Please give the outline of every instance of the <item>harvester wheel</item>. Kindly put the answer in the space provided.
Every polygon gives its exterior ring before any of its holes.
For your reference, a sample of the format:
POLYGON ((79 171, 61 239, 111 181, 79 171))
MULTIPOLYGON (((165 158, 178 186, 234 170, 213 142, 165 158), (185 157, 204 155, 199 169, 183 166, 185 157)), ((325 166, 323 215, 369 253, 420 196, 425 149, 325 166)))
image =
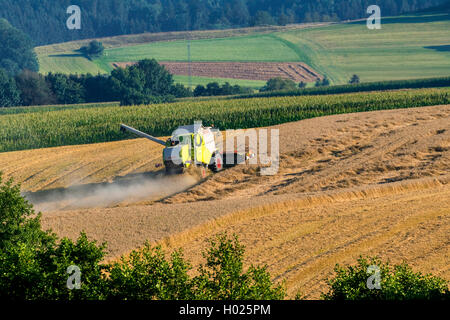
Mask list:
POLYGON ((184 172, 184 168, 183 167, 179 168, 175 167, 167 167, 166 165, 165 169, 166 175, 170 175, 181 174, 184 172))
POLYGON ((212 165, 210 165, 210 169, 214 172, 217 172, 222 170, 223 168, 223 159, 221 154, 220 153, 216 153, 214 156, 214 160, 212 165))

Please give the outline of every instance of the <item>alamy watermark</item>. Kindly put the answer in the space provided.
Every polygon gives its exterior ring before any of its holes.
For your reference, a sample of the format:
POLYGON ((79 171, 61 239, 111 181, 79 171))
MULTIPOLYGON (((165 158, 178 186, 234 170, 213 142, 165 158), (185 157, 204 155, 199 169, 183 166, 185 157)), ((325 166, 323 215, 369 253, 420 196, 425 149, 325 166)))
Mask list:
POLYGON ((69 30, 80 30, 81 28, 81 10, 79 6, 75 5, 70 5, 67 9, 66 13, 70 15, 66 22, 66 25, 69 30))
MULTIPOLYGON (((278 172, 280 159, 279 152, 279 129, 249 129, 241 130, 226 130, 226 140, 224 153, 229 153, 236 152, 239 154, 247 154, 251 153, 253 156, 247 159, 249 164, 258 164, 270 167, 262 167, 260 173, 262 175, 274 175, 278 172), (270 132, 270 156, 269 153, 269 140, 268 136, 270 132), (249 152, 245 152, 248 148, 249 152)), ((227 157, 226 164, 233 164, 234 158, 227 157)))
POLYGON ((371 14, 367 20, 367 28, 370 30, 381 29, 381 10, 379 6, 377 5, 372 5, 367 8, 367 14, 371 14))
POLYGON ((77 289, 81 289, 81 271, 79 267, 75 265, 72 265, 67 268, 67 273, 70 275, 67 280, 67 288, 70 290, 77 289))
POLYGON ((375 289, 380 290, 381 288, 381 272, 379 267, 375 265, 370 265, 367 270, 367 274, 370 275, 367 280, 366 285, 367 283, 367 288, 371 290, 375 289))

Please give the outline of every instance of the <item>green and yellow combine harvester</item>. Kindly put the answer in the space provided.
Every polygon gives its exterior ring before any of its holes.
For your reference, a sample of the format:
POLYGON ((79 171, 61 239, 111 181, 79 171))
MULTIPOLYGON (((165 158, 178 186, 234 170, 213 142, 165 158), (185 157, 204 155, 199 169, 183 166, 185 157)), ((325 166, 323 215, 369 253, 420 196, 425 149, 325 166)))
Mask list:
POLYGON ((121 124, 120 130, 124 132, 129 132, 157 143, 164 146, 163 153, 163 161, 167 173, 182 173, 184 169, 193 166, 197 166, 207 168, 214 172, 220 171, 225 167, 229 167, 238 164, 244 163, 246 159, 246 155, 237 152, 225 153, 218 147, 222 145, 221 137, 220 131, 211 127, 205 127, 200 123, 197 122, 193 125, 181 126, 176 129, 168 140, 164 141, 126 125, 121 124))

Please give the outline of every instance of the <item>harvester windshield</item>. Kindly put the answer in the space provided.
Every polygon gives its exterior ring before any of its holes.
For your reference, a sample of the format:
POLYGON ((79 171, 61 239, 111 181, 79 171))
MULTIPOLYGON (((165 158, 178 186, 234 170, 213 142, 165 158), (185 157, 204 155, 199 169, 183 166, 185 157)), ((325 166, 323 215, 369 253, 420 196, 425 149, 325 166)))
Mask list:
POLYGON ((181 145, 185 145, 190 144, 191 140, 191 135, 181 135, 183 136, 179 136, 178 138, 181 145))

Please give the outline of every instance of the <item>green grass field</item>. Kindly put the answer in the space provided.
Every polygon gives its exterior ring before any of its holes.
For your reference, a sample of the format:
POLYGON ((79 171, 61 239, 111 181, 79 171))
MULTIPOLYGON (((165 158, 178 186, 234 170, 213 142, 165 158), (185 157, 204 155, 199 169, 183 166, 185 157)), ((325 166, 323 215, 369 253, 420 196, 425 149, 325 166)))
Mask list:
MULTIPOLYGON (((446 76, 450 75, 450 14, 409 16, 382 19, 382 30, 368 30, 364 22, 357 22, 277 32, 266 34, 239 36, 229 38, 194 40, 191 49, 193 61, 234 61, 287 62, 300 61, 308 64, 319 72, 328 76, 334 84, 345 84, 352 74, 358 74, 362 82, 446 76)), ((37 49, 42 73, 52 72, 77 73, 87 73, 108 72, 112 70, 111 62, 136 61, 145 58, 154 58, 161 61, 187 61, 187 41, 170 41, 127 46, 105 50, 105 56, 92 62, 77 55, 72 51, 62 52, 46 52, 43 47, 37 49)), ((195 77, 193 84, 202 84, 211 80, 195 77)), ((186 83, 185 79, 178 77, 177 81, 186 83)))
POLYGON ((365 23, 353 23, 306 30, 295 31, 275 34, 275 36, 288 41, 294 48, 298 48, 299 52, 303 57, 304 61, 320 72, 325 74, 336 84, 346 83, 352 74, 358 74, 363 82, 446 76, 450 75, 450 14, 431 16, 388 18, 382 20, 382 30, 368 30, 365 23))

